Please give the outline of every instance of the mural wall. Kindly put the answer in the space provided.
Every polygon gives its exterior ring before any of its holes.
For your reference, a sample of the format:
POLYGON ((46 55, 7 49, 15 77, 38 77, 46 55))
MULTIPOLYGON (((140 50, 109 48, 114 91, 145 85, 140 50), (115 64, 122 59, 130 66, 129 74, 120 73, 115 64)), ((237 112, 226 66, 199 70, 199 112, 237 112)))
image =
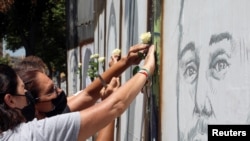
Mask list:
MULTIPOLYGON (((116 48, 121 48, 122 55, 126 55, 131 45, 136 44, 140 42, 139 38, 140 34, 150 30, 153 36, 153 43, 157 46, 156 59, 157 66, 155 73, 151 79, 151 85, 147 87, 146 94, 140 93, 130 106, 121 116, 116 119, 115 136, 115 141, 135 141, 139 140, 148 141, 162 140, 163 141, 189 141, 194 140, 207 141, 207 125, 212 124, 250 124, 250 59, 249 54, 250 20, 249 8, 250 4, 249 0, 243 0, 239 1, 233 0, 170 0, 166 1, 162 0, 121 0, 91 1, 87 0, 89 8, 82 10, 77 10, 73 7, 84 8, 84 1, 74 1, 70 4, 69 19, 74 21, 69 24, 71 28, 68 55, 68 88, 69 94, 74 93, 87 86, 90 82, 86 72, 90 55, 97 53, 101 56, 105 56, 105 69, 108 69, 108 64, 112 51, 116 48), (79 73, 79 62, 82 63, 81 69, 81 73, 79 73), (77 40, 79 45, 74 45, 77 40), (76 17, 73 13, 78 12, 76 17), (77 35, 77 39, 73 37, 77 35)), ((132 75, 133 66, 125 71, 121 76, 121 83, 126 82, 132 75)), ((89 139, 94 141, 94 137, 89 139)))
MULTIPOLYGON (((72 40, 78 41, 77 47, 71 46, 68 48, 74 48, 68 50, 68 90, 71 95, 86 87, 91 81, 87 74, 90 56, 94 54, 105 57, 105 65, 104 69, 108 69, 108 64, 113 50, 119 48, 123 56, 127 54, 131 46, 140 42, 140 34, 150 31, 154 37, 154 31, 153 14, 150 19, 153 23, 149 23, 149 13, 154 11, 150 8, 153 8, 152 1, 138 0, 111 0, 101 1, 97 0, 93 1, 89 0, 84 0, 80 1, 75 1, 69 4, 71 10, 73 9, 78 13, 72 17, 75 22, 69 22, 75 26, 77 38, 72 40), (78 66, 80 62, 82 66, 78 66)), ((140 93, 127 110, 119 117, 115 121, 115 141, 150 140, 156 140, 158 124, 158 110, 154 110, 159 107, 159 103, 157 104, 155 99, 151 99, 152 89, 151 91, 151 85, 147 87, 147 93, 140 93), (158 105, 156 107, 149 104, 158 105), (151 113, 155 113, 153 117, 151 113)), ((121 83, 124 83, 133 75, 132 72, 135 66, 132 66, 125 71, 121 76, 121 83)), ((159 89, 155 86, 159 86, 159 82, 154 83, 156 90, 154 95, 159 95, 159 89)), ((159 45, 160 32, 157 31, 158 44, 159 45)), ((94 141, 96 137, 88 138, 88 141, 94 141)), ((105 71, 99 69, 99 73, 105 71)), ((159 22, 156 27, 160 27, 159 22)), ((154 79, 154 81, 159 81, 158 79, 154 79)))
POLYGON ((81 50, 81 77, 80 76, 81 80, 81 88, 85 88, 87 86, 91 83, 91 79, 90 78, 87 74, 89 65, 90 57, 93 53, 94 46, 93 43, 90 43, 82 45, 81 50))
POLYGON ((68 58, 67 66, 68 74, 68 79, 67 83, 68 89, 68 94, 70 95, 74 94, 78 91, 80 90, 80 73, 78 69, 79 68, 78 66, 80 62, 80 53, 79 48, 80 47, 68 50, 67 54, 68 58))
POLYGON ((250 16, 248 7, 250 4, 249 0, 243 0, 239 2, 234 0, 191 0, 169 0, 164 2, 163 35, 164 33, 163 42, 164 53, 163 60, 163 79, 162 84, 164 85, 162 99, 162 139, 165 141, 187 141, 196 140, 207 141, 207 125, 212 124, 250 124, 250 114, 249 110, 250 106, 250 80, 249 39, 250 35, 249 20, 250 16))
MULTIPOLYGON (((122 15, 123 13, 121 20, 122 24, 121 25, 121 45, 123 54, 126 55, 131 45, 136 44, 140 42, 139 38, 140 34, 147 31, 147 2, 141 3, 141 0, 123 0, 122 3, 122 15), (141 4, 139 7, 139 3, 141 4)), ((120 123, 120 132, 121 136, 120 137, 121 141, 132 140, 139 140, 144 137, 143 128, 144 123, 143 106, 144 96, 143 94, 139 94, 135 100, 133 102, 125 113, 121 116, 120 123)), ((132 69, 134 68, 130 68, 123 74, 122 83, 123 83, 129 79, 132 75, 132 69)))

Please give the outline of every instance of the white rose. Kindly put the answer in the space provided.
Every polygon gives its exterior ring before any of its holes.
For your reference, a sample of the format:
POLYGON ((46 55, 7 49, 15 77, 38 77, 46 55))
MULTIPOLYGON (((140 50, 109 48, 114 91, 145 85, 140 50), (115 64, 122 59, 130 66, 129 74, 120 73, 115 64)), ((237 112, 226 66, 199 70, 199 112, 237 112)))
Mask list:
POLYGON ((90 56, 91 59, 96 58, 100 57, 99 56, 99 54, 94 54, 90 56))
POLYGON ((140 38, 142 41, 142 43, 146 44, 150 42, 151 40, 151 33, 150 32, 146 32, 146 33, 141 34, 140 38))
POLYGON ((112 53, 113 56, 120 56, 121 52, 121 50, 117 48, 118 49, 114 49, 112 53))
POLYGON ((101 63, 103 63, 105 59, 105 57, 101 57, 97 60, 101 63))

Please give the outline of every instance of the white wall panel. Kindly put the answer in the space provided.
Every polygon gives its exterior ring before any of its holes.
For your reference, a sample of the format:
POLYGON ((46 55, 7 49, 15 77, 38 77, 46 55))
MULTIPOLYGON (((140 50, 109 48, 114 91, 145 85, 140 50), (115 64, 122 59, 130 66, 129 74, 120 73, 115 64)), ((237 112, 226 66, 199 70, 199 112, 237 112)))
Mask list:
MULTIPOLYGON (((122 3, 122 15, 121 32, 122 32, 121 36, 122 54, 125 55, 129 52, 129 47, 140 42, 139 38, 140 34, 146 32, 147 22, 147 2, 146 2, 142 0, 123 0, 122 3)), ((143 99, 144 95, 140 93, 133 102, 125 113, 121 116, 120 122, 120 139, 121 141, 125 141, 129 140, 134 141, 140 140, 142 135, 143 105, 143 99)), ((127 69, 125 73, 123 73, 122 78, 122 83, 125 83, 132 75, 132 71, 133 67, 127 69)))
POLYGON ((80 86, 80 82, 78 70, 79 56, 80 56, 79 53, 79 47, 75 48, 70 50, 69 49, 67 53, 68 59, 68 64, 67 62, 68 66, 68 94, 71 95, 77 92, 78 90, 79 92, 80 86))
POLYGON ((250 63, 249 54, 250 38, 249 17, 250 19, 249 9, 250 1, 246 0, 237 1, 233 0, 191 0, 169 0, 164 2, 163 33, 163 63, 162 100, 162 122, 162 140, 167 141, 177 141, 196 140, 207 141, 207 125, 212 124, 249 124, 250 114, 249 110, 250 106, 250 91, 249 87, 250 81, 250 63))
POLYGON ((94 44, 92 43, 84 45, 81 48, 82 56, 81 60, 82 64, 82 87, 83 89, 91 83, 90 77, 87 74, 88 68, 90 57, 93 53, 94 48, 94 44))

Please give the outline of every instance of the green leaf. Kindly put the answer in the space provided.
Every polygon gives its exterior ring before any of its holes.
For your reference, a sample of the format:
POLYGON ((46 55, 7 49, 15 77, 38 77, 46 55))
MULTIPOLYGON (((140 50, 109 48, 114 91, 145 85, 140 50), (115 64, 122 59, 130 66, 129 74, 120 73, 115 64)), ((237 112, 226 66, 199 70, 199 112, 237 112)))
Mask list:
POLYGON ((133 75, 135 75, 140 69, 139 65, 138 67, 137 65, 133 70, 133 75))

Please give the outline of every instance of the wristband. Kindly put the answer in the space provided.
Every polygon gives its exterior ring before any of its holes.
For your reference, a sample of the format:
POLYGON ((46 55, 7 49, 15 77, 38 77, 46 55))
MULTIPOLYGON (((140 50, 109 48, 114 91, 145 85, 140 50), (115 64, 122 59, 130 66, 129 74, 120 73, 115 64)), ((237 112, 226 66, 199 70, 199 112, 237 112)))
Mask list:
POLYGON ((102 78, 100 74, 98 74, 98 76, 104 88, 105 87, 107 86, 107 84, 103 78, 102 78))
POLYGON ((140 72, 142 70, 147 72, 149 78, 150 74, 150 73, 148 69, 144 68, 140 68, 140 72))
POLYGON ((146 77, 147 79, 148 77, 148 75, 146 71, 139 71, 138 73, 144 74, 146 77))
POLYGON ((137 72, 145 75, 148 80, 149 76, 149 71, 148 70, 144 68, 139 68, 141 69, 137 72))

